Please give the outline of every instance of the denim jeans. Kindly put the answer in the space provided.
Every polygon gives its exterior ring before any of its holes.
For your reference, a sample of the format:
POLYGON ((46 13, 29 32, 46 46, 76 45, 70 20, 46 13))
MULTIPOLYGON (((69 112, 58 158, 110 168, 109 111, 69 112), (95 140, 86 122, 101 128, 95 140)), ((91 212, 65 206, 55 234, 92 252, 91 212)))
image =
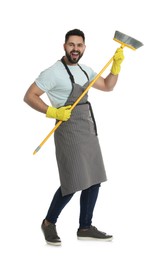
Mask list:
MULTIPOLYGON (((87 189, 81 191, 80 202, 80 211, 79 224, 79 228, 89 228, 92 222, 93 213, 96 202, 98 195, 100 184, 96 184, 87 189)), ((54 224, 56 223, 59 216, 61 212, 66 205, 71 199, 73 197, 74 193, 64 196, 62 196, 61 189, 60 187, 59 187, 54 196, 49 208, 46 218, 48 221, 54 224)))

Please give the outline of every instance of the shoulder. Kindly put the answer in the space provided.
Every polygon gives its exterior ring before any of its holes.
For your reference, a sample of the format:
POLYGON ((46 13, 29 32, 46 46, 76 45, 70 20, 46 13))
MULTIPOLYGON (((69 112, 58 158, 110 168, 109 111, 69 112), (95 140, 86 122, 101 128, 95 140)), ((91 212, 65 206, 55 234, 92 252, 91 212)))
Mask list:
POLYGON ((63 76, 65 68, 64 67, 60 60, 56 62, 51 66, 40 72, 39 77, 38 75, 38 79, 42 80, 47 81, 47 82, 51 80, 52 81, 57 80, 55 79, 61 77, 62 74, 63 76))
POLYGON ((41 72, 40 74, 48 74, 53 73, 57 71, 63 67, 62 64, 60 60, 59 60, 52 65, 41 72))

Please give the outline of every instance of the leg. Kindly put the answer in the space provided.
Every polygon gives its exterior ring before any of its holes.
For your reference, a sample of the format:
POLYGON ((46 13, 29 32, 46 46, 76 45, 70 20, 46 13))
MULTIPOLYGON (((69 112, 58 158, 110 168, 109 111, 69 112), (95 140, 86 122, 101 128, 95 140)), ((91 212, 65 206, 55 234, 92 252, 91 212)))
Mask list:
POLYGON ((98 195, 100 184, 96 184, 87 189, 82 191, 81 193, 80 202, 80 218, 79 220, 80 226, 79 228, 85 229, 90 227, 92 222, 93 213, 96 202, 98 195))
POLYGON ((104 232, 100 231, 95 227, 91 225, 92 221, 93 213, 96 202, 98 195, 100 184, 96 184, 98 185, 94 185, 87 189, 83 191, 82 190, 80 201, 80 218, 79 220, 80 224, 77 234, 78 239, 85 240, 94 239, 107 241, 111 241, 113 237, 111 236, 113 235, 109 235, 104 232))
POLYGON ((45 220, 43 220, 41 227, 45 237, 45 239, 48 244, 55 245, 61 245, 61 241, 59 236, 58 236, 55 223, 57 222, 57 219, 60 214, 62 210, 70 200, 72 198, 73 194, 65 195, 67 196, 62 196, 61 189, 60 187, 56 192, 51 203, 46 217, 45 220))
POLYGON ((47 214, 45 219, 49 222, 55 224, 57 221, 57 219, 63 209, 70 200, 74 194, 70 194, 65 196, 62 196, 61 190, 60 186, 59 188, 56 192, 51 203, 47 214))

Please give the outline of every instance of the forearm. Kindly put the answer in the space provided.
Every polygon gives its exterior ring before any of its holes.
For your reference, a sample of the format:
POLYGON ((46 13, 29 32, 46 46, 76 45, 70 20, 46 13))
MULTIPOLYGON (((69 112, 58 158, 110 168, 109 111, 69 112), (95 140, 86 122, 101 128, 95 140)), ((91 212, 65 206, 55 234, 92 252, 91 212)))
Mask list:
POLYGON ((29 89, 28 91, 24 97, 24 101, 31 107, 36 110, 42 113, 45 113, 47 117, 52 118, 54 118, 58 120, 66 121, 70 118, 71 112, 70 108, 72 107, 70 106, 66 106, 58 108, 53 107, 46 104, 44 102, 40 97, 40 96, 34 93, 33 95, 29 89))
POLYGON ((48 105, 46 104, 45 103, 40 97, 35 94, 33 95, 26 94, 24 98, 24 102, 26 102, 29 106, 38 111, 42 113, 46 113, 47 109, 48 109, 48 105))
POLYGON ((112 91, 116 84, 118 80, 118 75, 113 75, 111 72, 104 80, 106 88, 106 91, 112 91))

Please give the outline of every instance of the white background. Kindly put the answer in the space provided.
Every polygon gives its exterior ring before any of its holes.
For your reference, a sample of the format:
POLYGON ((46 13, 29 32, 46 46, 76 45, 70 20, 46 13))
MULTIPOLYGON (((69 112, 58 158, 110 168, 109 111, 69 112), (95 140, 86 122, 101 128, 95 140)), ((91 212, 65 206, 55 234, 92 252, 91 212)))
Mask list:
MULTIPOLYGON (((0 45, 0 73, 1 93, 0 97, 1 115, 1 130, 0 209, 0 229, 1 259, 55 259, 59 258, 78 259, 85 258, 94 259, 98 258, 112 260, 117 259, 126 260, 141 259, 145 258, 154 260, 158 258, 157 247, 158 220, 157 205, 157 178, 158 169, 157 162, 158 138, 157 113, 158 109, 157 100, 157 13, 156 0, 146 1, 135 0, 131 1, 102 1, 42 0, 6 0, 0 2, 0 32, 1 36, 0 45), (42 70, 48 67, 64 55, 63 46, 65 34, 69 29, 79 28, 85 32, 87 49, 81 61, 99 72, 106 63, 113 55, 119 44, 112 40, 116 29, 144 43, 143 47, 134 51, 125 47, 124 52, 125 57, 117 86, 113 92, 105 93, 90 89, 89 98, 92 103, 98 127, 99 138, 103 153, 108 179, 102 186, 94 214, 94 220, 93 224, 103 231, 113 234, 115 240, 111 243, 91 242, 81 242, 76 239, 76 233, 78 226, 79 204, 79 193, 77 193, 63 211, 59 219, 57 228, 63 243, 62 247, 55 248, 46 245, 40 227, 42 220, 45 216, 53 195, 59 185, 58 172, 55 157, 53 136, 51 136, 37 154, 33 155, 34 150, 52 129, 54 125, 54 121, 46 119, 44 115, 33 110, 23 102, 23 97, 27 89, 42 70)), ((104 74, 109 74, 109 67, 104 74)))

